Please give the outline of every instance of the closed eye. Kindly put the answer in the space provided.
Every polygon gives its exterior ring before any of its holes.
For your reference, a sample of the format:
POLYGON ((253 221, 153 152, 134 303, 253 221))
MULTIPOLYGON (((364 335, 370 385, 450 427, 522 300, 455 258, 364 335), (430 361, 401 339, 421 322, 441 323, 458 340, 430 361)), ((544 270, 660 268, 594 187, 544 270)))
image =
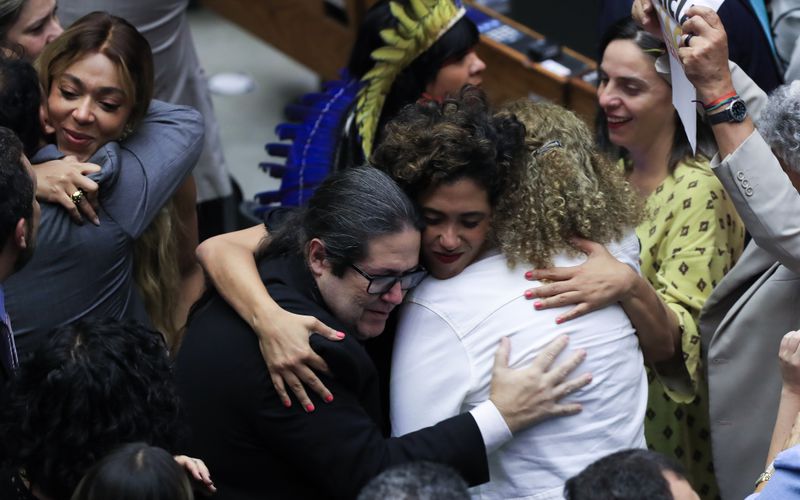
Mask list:
POLYGON ((68 100, 73 100, 77 98, 78 94, 70 89, 65 88, 60 86, 59 90, 62 96, 63 97, 68 100))

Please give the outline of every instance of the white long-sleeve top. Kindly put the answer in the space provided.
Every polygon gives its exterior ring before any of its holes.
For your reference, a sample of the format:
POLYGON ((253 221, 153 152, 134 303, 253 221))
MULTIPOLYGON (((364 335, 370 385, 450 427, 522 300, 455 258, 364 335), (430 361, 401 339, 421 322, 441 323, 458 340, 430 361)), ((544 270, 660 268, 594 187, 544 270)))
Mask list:
MULTIPOLYGON (((564 481, 597 459, 620 449, 645 446, 643 428, 647 397, 647 385, 642 356, 634 329, 619 304, 610 306, 559 325, 554 321, 567 307, 537 311, 523 295, 524 290, 539 285, 524 278, 525 265, 510 269, 504 256, 495 252, 473 263, 457 276, 446 280, 427 279, 409 295, 402 309, 393 354, 391 385, 391 412, 393 433, 402 435, 474 408, 488 399, 494 355, 502 336, 511 339, 510 366, 515 367, 527 366, 548 342, 563 334, 569 335, 570 343, 562 358, 570 351, 580 348, 587 350, 587 359, 574 373, 592 372, 593 382, 564 400, 582 403, 583 411, 578 415, 548 420, 519 433, 495 450, 489 449, 490 482, 472 489, 473 498, 498 499, 534 498, 538 499, 561 498, 564 481)), ((639 243, 632 233, 619 244, 608 245, 609 250, 615 257, 638 271, 639 243)), ((585 262, 585 257, 556 256, 554 266, 573 266, 585 262)))

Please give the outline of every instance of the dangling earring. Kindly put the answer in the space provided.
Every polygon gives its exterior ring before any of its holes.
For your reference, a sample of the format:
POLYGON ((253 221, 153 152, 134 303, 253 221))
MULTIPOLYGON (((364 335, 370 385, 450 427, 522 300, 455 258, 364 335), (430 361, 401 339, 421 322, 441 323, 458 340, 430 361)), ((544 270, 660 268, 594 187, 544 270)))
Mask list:
POLYGON ((130 124, 126 124, 119 139, 119 141, 123 141, 127 139, 133 132, 134 130, 132 126, 130 124))

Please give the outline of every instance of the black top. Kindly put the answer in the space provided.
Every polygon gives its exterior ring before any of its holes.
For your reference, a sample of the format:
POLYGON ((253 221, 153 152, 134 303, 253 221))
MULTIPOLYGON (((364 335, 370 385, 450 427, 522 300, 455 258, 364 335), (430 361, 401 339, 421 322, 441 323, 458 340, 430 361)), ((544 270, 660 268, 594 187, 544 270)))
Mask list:
MULTIPOLYGON (((350 333, 342 342, 331 342, 316 334, 311 337, 311 345, 327 362, 335 376, 319 376, 334 395, 333 403, 323 403, 315 393, 308 392, 317 410, 307 415, 295 399, 291 408, 285 409, 274 389, 252 330, 219 295, 215 294, 193 314, 176 363, 176 381, 186 409, 192 440, 187 454, 206 460, 218 490, 216 499, 310 498, 354 498, 366 482, 389 466, 415 460, 427 460, 449 464, 461 473, 471 485, 488 481, 488 465, 481 433, 470 414, 459 415, 429 428, 398 438, 386 438, 380 430, 382 416, 376 368, 360 343, 350 333)), ((301 257, 283 257, 261 260, 259 272, 273 299, 283 308, 297 314, 313 315, 333 328, 344 330, 324 304, 311 275, 301 257)))

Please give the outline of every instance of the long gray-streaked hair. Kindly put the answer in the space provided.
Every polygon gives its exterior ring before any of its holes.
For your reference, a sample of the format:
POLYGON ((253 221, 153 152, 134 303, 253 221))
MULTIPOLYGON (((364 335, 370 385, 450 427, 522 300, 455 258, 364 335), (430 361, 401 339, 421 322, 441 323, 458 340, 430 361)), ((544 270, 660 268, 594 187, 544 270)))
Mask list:
POLYGON ((412 203, 399 186, 386 174, 373 167, 365 166, 342 170, 327 179, 315 192, 308 205, 283 223, 262 246, 259 256, 266 257, 284 254, 304 254, 308 242, 315 238, 321 239, 325 246, 326 257, 331 264, 333 275, 341 276, 350 264, 358 262, 368 256, 368 246, 370 241, 377 237, 393 234, 409 228, 421 230, 420 218, 412 203))

